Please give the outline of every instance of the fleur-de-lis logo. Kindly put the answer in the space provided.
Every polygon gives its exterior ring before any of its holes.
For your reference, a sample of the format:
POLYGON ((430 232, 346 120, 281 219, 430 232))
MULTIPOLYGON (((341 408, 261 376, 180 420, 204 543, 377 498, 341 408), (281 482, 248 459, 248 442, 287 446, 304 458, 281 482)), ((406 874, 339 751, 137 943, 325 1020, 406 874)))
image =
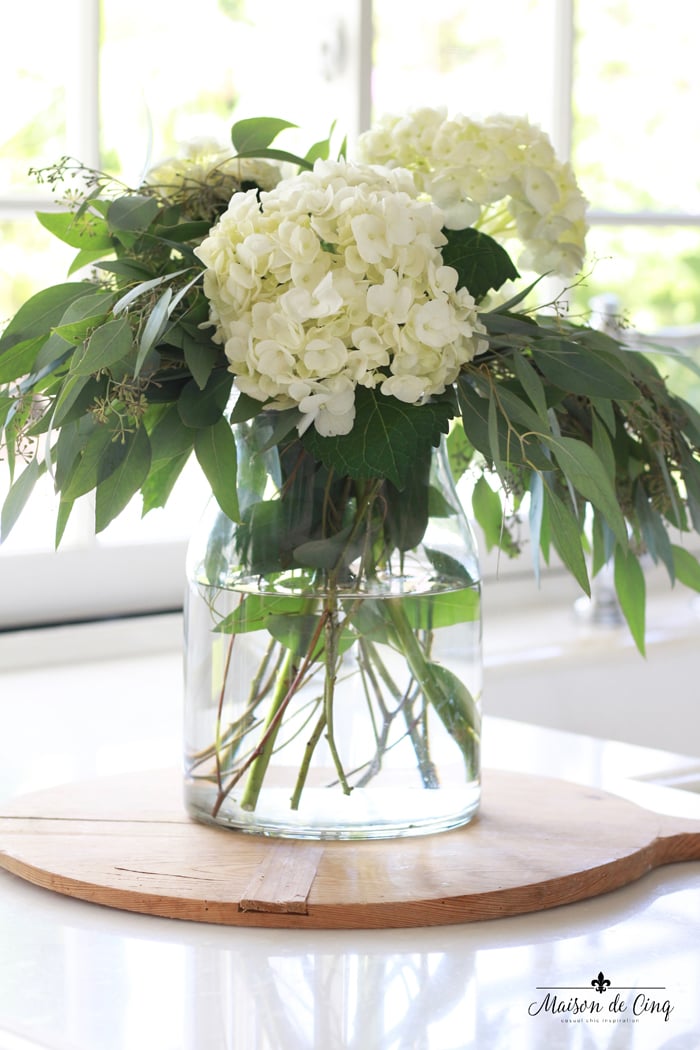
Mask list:
POLYGON ((591 981, 591 985, 601 994, 611 985, 611 981, 605 978, 603 972, 601 971, 596 978, 591 981))

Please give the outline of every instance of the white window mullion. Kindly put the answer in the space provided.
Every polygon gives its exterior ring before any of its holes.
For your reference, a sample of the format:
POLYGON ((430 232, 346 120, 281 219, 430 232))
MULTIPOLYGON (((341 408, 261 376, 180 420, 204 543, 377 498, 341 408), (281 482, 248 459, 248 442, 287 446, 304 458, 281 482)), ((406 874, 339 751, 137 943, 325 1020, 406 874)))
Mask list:
POLYGON ((552 85, 551 138, 557 154, 561 160, 570 160, 572 147, 574 36, 574 0, 553 0, 553 42, 552 85))
POLYGON ((88 166, 100 168, 99 62, 100 18, 100 0, 75 0, 75 30, 78 40, 77 49, 81 61, 66 66, 66 110, 67 140, 70 152, 88 166))

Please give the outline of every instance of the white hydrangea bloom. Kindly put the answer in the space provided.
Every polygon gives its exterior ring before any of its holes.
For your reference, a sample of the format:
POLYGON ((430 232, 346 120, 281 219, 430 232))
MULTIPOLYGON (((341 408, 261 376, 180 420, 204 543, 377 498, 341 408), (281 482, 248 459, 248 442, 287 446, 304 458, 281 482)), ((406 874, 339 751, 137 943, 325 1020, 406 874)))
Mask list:
POLYGON ((239 390, 278 409, 298 406, 304 417, 298 429, 303 433, 312 424, 323 436, 348 434, 354 423, 356 386, 378 389, 413 405, 443 392, 459 374, 459 369, 485 346, 474 300, 465 289, 457 289, 458 274, 442 260, 444 214, 433 202, 425 200, 408 172, 339 161, 317 161, 313 170, 283 181, 271 191, 238 193, 196 253, 205 264, 204 289, 211 305, 211 314, 239 390))
POLYGON ((503 241, 518 237, 524 248, 519 264, 540 273, 555 271, 569 277, 580 270, 584 260, 586 227, 585 217, 586 203, 569 165, 559 162, 547 134, 523 118, 497 115, 480 122, 460 115, 448 119, 445 109, 420 108, 404 116, 388 115, 359 138, 358 151, 362 162, 409 169, 421 189, 443 210, 447 229, 463 229, 472 225, 503 241))
POLYGON ((191 213, 196 217, 210 214, 213 220, 235 191, 251 183, 263 190, 273 189, 282 178, 280 168, 261 159, 237 157, 230 151, 211 139, 196 139, 184 144, 180 154, 162 161, 148 172, 144 179, 144 186, 153 188, 166 200, 183 205, 184 215, 191 213))

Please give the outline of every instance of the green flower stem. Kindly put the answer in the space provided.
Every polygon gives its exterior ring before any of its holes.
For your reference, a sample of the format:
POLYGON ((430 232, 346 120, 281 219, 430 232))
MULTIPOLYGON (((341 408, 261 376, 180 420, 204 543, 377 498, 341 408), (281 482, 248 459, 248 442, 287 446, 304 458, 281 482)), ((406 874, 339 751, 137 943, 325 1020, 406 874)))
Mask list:
POLYGON ((258 749, 250 766, 247 782, 240 801, 241 808, 245 810, 254 810, 266 772, 269 765, 281 720, 278 716, 295 690, 294 653, 290 648, 278 673, 276 684, 263 729, 262 747, 258 749))
MULTIPOLYGON (((382 680, 397 704, 397 709, 402 711, 406 725, 407 732, 411 740, 418 763, 420 773, 425 787, 439 787, 434 764, 431 759, 427 742, 427 726, 423 735, 418 731, 417 722, 412 713, 413 703, 416 697, 410 683, 405 693, 401 692, 394 681, 374 645, 363 638, 361 645, 366 672, 373 683, 379 699, 381 696, 381 689, 375 681, 374 668, 377 670, 382 680)), ((385 711, 385 719, 394 717, 395 713, 390 716, 385 711)))
POLYGON ((337 618, 337 603, 334 597, 328 604, 326 611, 325 631, 326 647, 325 659, 326 669, 324 680, 324 711, 327 730, 327 737, 328 743, 339 780, 344 794, 349 795, 352 790, 348 783, 336 745, 334 731, 334 704, 338 657, 337 646, 338 625, 337 618))
POLYGON ((310 642, 307 652, 301 667, 295 672, 295 653, 290 649, 287 653, 278 673, 275 691, 273 695, 260 742, 248 759, 240 768, 223 789, 219 791, 212 815, 216 816, 225 798, 247 770, 251 771, 241 799, 241 808, 253 811, 257 803, 267 769, 272 756, 277 736, 286 708, 304 680, 314 652, 325 623, 326 616, 322 616, 310 642))
POLYGON ((389 598, 384 604, 396 633, 397 639, 410 669, 428 702, 432 705, 449 734, 453 737, 463 756, 468 774, 472 776, 477 772, 477 753, 479 740, 474 718, 475 707, 474 700, 461 682, 456 682, 461 696, 447 682, 441 668, 428 660, 407 618, 400 598, 389 598))
POLYGON ((312 757, 326 725, 326 714, 324 709, 304 749, 304 753, 295 785, 291 798, 291 810, 298 810, 301 796, 308 774, 312 757))

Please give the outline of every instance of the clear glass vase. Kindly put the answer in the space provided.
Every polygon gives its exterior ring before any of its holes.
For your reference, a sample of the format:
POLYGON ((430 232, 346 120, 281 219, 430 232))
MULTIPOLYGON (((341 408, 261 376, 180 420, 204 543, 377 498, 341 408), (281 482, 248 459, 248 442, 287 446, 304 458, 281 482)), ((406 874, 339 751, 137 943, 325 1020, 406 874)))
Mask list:
POLYGON ((470 527, 457 497, 443 448, 432 450, 418 461, 403 491, 382 480, 341 477, 310 456, 298 438, 274 441, 275 414, 265 413, 236 426, 240 523, 234 524, 212 502, 188 549, 185 615, 185 796, 189 813, 198 820, 251 833, 309 839, 384 838, 433 832, 461 826, 475 816, 480 796, 481 617, 478 560, 470 527))

